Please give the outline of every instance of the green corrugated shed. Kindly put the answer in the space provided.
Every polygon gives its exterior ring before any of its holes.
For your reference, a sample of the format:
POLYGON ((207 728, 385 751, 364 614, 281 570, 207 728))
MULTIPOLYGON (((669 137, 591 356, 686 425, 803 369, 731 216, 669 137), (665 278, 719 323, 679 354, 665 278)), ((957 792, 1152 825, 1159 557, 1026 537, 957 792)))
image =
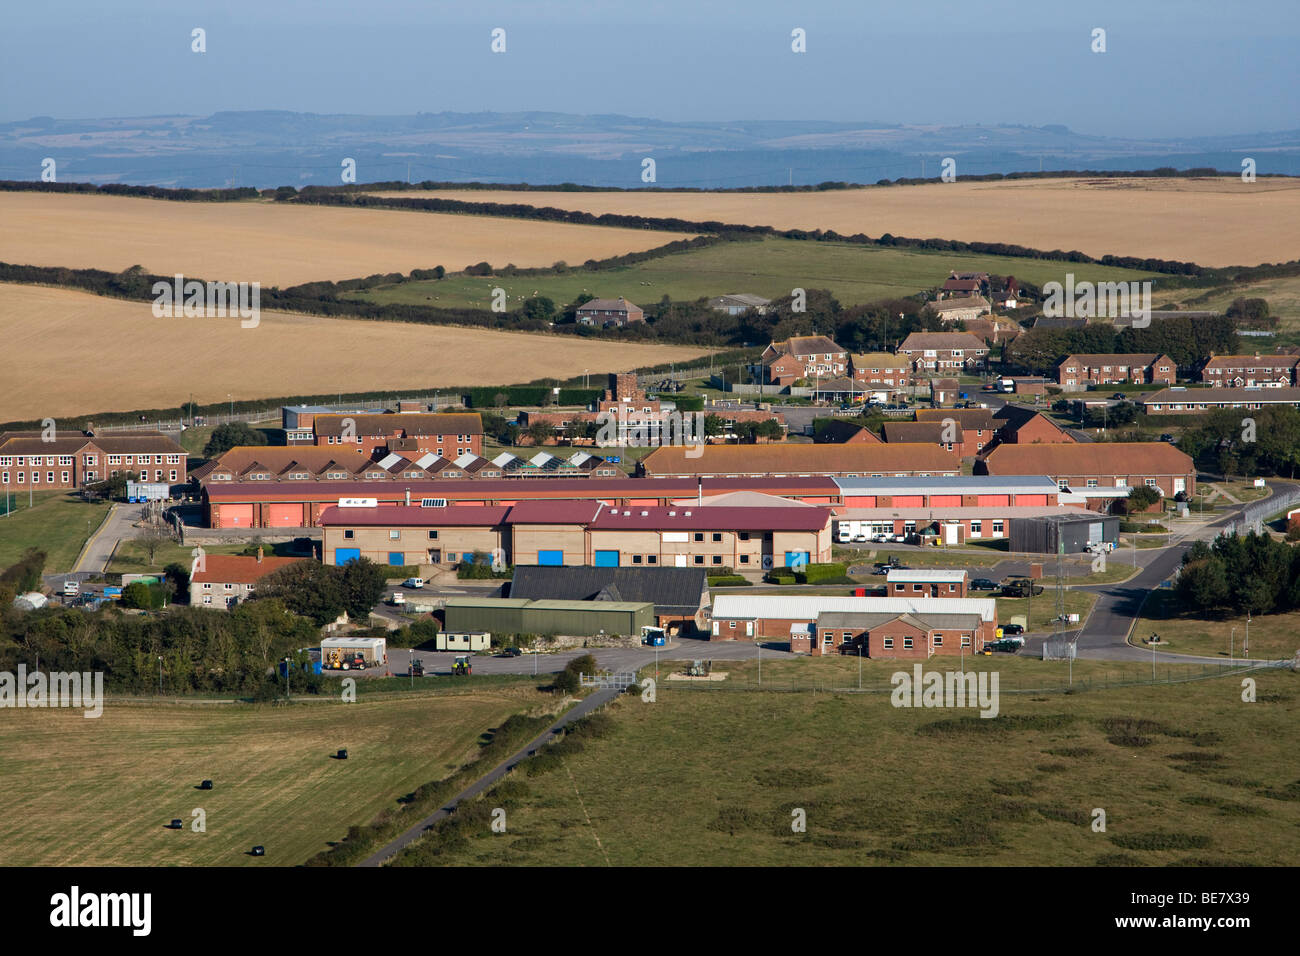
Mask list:
POLYGON ((606 635, 639 636, 643 626, 653 626, 656 622, 653 603, 647 602, 575 601, 511 599, 493 598, 448 598, 445 603, 445 629, 449 631, 489 631, 495 634, 513 633, 553 634, 571 636, 595 636, 603 630, 606 635))

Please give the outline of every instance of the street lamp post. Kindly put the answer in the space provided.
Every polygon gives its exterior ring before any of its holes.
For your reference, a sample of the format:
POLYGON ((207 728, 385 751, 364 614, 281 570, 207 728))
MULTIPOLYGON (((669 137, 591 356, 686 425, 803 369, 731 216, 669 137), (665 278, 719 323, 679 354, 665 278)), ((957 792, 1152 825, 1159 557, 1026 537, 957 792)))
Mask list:
POLYGON ((159 694, 161 697, 162 691, 162 667, 163 657, 158 655, 159 669, 159 694))
POLYGON ((290 658, 287 656, 282 659, 285 666, 286 690, 286 700, 289 700, 291 696, 290 685, 290 673, 291 669, 290 664, 290 658))
POLYGON ((1231 630, 1230 639, 1230 661, 1234 658, 1235 635, 1235 626, 1232 626, 1231 630))

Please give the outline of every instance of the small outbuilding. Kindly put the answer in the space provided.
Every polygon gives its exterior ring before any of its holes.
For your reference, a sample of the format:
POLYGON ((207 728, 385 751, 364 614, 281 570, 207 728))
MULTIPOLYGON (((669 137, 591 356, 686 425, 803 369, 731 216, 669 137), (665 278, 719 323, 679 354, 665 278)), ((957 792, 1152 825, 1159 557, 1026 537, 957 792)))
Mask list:
POLYGON ((363 659, 367 667, 383 665, 387 663, 386 648, 386 639, 381 637, 335 637, 323 639, 321 643, 321 659, 324 666, 329 667, 332 661, 352 661, 358 653, 363 659))

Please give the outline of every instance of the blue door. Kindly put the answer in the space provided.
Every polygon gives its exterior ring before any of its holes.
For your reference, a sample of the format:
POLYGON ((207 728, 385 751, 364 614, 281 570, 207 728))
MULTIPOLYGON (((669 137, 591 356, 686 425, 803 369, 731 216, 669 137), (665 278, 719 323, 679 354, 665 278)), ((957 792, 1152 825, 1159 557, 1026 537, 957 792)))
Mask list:
POLYGON ((542 550, 538 552, 538 564, 542 566, 563 566, 563 550, 542 550))
POLYGON ((806 569, 810 558, 810 553, 806 551, 787 551, 785 554, 785 564, 787 568, 798 569, 806 569))
POLYGON ((615 550, 596 550, 594 564, 597 567, 619 567, 619 551, 615 550))
POLYGON ((352 561, 357 561, 360 557, 359 548, 336 548, 335 554, 336 564, 340 566, 348 563, 352 561))
POLYGON ((405 562, 404 557, 404 553, 400 552, 390 552, 388 555, 388 564, 391 566, 404 566, 405 562))

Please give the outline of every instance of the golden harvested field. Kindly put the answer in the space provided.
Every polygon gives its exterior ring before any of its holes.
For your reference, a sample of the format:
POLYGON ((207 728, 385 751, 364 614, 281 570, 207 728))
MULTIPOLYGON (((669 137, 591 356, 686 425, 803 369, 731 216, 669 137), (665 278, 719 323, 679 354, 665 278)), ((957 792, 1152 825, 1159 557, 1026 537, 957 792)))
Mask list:
POLYGON ((5 372, 0 378, 0 421, 66 416, 92 412, 180 406, 192 394, 200 404, 267 397, 390 389, 397 390, 520 383, 544 377, 567 378, 584 372, 602 373, 685 360, 708 351, 690 347, 612 343, 591 339, 447 326, 325 318, 263 311, 257 328, 241 328, 239 318, 154 318, 150 303, 122 301, 64 289, 0 284, 0 320, 5 372))
POLYGON ((1078 250, 1094 256, 1109 254, 1191 261, 1208 266, 1251 265, 1300 259, 1300 180, 1262 180, 1250 184, 1228 177, 1213 179, 1057 179, 883 187, 796 194, 605 192, 503 192, 445 190, 383 194, 408 197, 431 196, 576 209, 597 213, 620 213, 807 229, 818 228, 877 237, 885 233, 909 237, 1013 243, 1045 250, 1078 250))
POLYGON ((520 267, 548 266, 560 259, 575 263, 648 249, 683 238, 683 234, 404 211, 352 209, 262 202, 214 203, 169 201, 113 196, 0 192, 0 260, 18 264, 121 270, 137 264, 158 276, 179 273, 208 280, 257 282, 284 287, 315 280, 339 280, 443 265, 450 272, 485 260, 498 268, 510 263, 520 267))

